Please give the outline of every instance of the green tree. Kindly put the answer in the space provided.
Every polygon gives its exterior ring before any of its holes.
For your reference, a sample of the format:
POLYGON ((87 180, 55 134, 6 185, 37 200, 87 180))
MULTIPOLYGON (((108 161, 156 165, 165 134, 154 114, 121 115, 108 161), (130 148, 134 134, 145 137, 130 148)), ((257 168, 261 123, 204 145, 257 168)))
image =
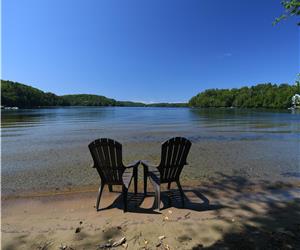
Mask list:
POLYGON ((278 108, 276 109, 286 108, 290 107, 291 103, 291 99, 293 95, 297 92, 297 86, 295 85, 283 84, 279 85, 268 83, 264 84, 259 84, 255 86, 250 87, 243 87, 239 89, 210 89, 200 93, 190 99, 189 106, 196 107, 228 107, 251 108, 278 108))
MULTIPOLYGON (((280 17, 276 18, 274 22, 273 23, 274 25, 281 21, 282 20, 288 18, 290 16, 299 16, 300 14, 300 0, 285 0, 281 2, 281 3, 285 10, 284 15, 283 13, 280 17)), ((298 25, 300 25, 300 22, 298 22, 298 25)))
POLYGON ((297 93, 300 94, 300 72, 297 76, 297 81, 296 79, 295 83, 297 89, 297 93))

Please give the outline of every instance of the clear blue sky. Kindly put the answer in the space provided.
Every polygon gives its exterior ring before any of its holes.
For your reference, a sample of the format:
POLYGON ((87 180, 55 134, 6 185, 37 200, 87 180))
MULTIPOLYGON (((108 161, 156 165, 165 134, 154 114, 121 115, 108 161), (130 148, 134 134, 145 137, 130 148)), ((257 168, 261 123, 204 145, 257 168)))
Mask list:
POLYGON ((280 83, 293 83, 299 70, 299 28, 296 24, 297 20, 293 18, 272 27, 272 21, 283 12, 279 0, 180 0, 25 0, 2 0, 2 79, 17 81, 58 94, 85 93, 100 94, 120 100, 128 100, 150 102, 167 102, 186 101, 198 92, 208 88, 230 88, 267 82, 280 83))

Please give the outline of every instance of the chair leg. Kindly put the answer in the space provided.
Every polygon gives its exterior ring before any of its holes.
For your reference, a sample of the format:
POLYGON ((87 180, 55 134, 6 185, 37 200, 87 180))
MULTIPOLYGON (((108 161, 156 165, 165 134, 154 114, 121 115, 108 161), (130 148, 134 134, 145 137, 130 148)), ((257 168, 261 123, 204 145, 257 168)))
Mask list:
POLYGON ((182 205, 183 208, 184 206, 184 193, 181 186, 179 179, 177 182, 176 180, 177 185, 181 195, 182 205))
POLYGON ((147 182, 148 172, 146 168, 144 166, 144 194, 146 197, 147 193, 147 182))
POLYGON ((156 198, 156 202, 157 210, 160 211, 160 185, 157 185, 155 188, 156 198))
MULTIPOLYGON (((169 205, 171 205, 172 199, 171 201, 170 194, 168 194, 169 205)), ((169 191, 171 187, 171 182, 169 182, 167 187, 168 189, 169 191)))
POLYGON ((124 207, 123 211, 126 212, 127 212, 127 197, 128 189, 123 185, 122 189, 123 199, 124 207))
POLYGON ((110 183, 108 186, 109 188, 109 192, 113 192, 113 187, 110 183))
POLYGON ((134 168, 134 193, 137 194, 138 188, 138 177, 137 168, 134 168))
POLYGON ((96 209, 98 212, 99 209, 100 201, 104 187, 104 185, 105 185, 102 181, 101 184, 99 188, 97 199, 96 204, 96 209))

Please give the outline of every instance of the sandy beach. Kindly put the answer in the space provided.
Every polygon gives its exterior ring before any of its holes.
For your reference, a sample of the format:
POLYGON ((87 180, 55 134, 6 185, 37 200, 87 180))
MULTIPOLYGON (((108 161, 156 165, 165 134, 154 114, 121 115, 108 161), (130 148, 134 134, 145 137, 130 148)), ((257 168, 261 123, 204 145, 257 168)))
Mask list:
POLYGON ((122 199, 117 189, 112 194, 106 189, 100 206, 103 210, 96 212, 95 207, 97 187, 91 185, 81 189, 65 190, 50 192, 36 192, 19 197, 11 196, 2 197, 2 249, 100 249, 125 237, 124 243, 116 248, 123 249, 223 249, 224 245, 232 249, 253 249, 258 246, 262 249, 296 249, 300 247, 299 234, 300 230, 300 183, 296 182, 288 184, 280 183, 254 183, 242 177, 223 175, 222 179, 213 182, 193 183, 184 187, 186 198, 186 206, 182 210, 178 197, 178 191, 174 188, 169 192, 164 190, 162 197, 161 212, 154 211, 152 207, 154 199, 151 191, 145 199, 139 186, 139 195, 130 194, 129 211, 123 214, 122 199))

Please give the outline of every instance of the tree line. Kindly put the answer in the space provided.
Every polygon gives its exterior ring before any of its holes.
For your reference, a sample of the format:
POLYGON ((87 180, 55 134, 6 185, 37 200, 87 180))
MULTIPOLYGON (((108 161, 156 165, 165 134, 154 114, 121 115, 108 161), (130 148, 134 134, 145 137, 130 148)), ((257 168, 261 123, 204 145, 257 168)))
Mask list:
POLYGON ((300 92, 299 85, 281 84, 279 85, 268 83, 265 84, 259 84, 255 86, 229 89, 209 89, 202 92, 191 98, 189 102, 189 106, 196 107, 228 107, 251 108, 271 108, 278 109, 291 107, 291 100, 293 95, 300 92))
POLYGON ((283 84, 278 85, 269 83, 263 84, 259 84, 255 86, 229 89, 209 89, 202 92, 191 98, 188 103, 159 103, 147 104, 139 102, 123 101, 118 101, 114 99, 99 95, 83 94, 67 95, 59 96, 52 93, 42 91, 27 85, 15 82, 2 80, 1 83, 1 105, 11 107, 15 106, 21 108, 26 108, 52 106, 118 106, 151 107, 184 107, 188 106, 193 107, 228 107, 251 108, 277 108, 275 109, 287 108, 291 106, 291 100, 293 95, 300 92, 300 84, 295 85, 283 84))
POLYGON ((55 106, 115 106, 138 107, 154 106, 161 107, 166 107, 164 106, 173 107, 181 106, 184 104, 174 103, 169 103, 147 104, 141 102, 123 101, 118 101, 114 99, 99 95, 85 94, 81 94, 65 95, 59 96, 49 92, 44 92, 36 88, 23 84, 16 82, 4 80, 1 80, 1 105, 9 107, 30 108, 38 107, 55 106))
POLYGON ((1 83, 1 105, 10 107, 14 106, 22 108, 42 107, 47 106, 70 106, 74 105, 93 106, 113 106, 116 104, 116 100, 107 98, 103 96, 91 95, 71 95, 59 96, 49 92, 44 92, 36 88, 23 84, 15 82, 2 80, 1 83))

